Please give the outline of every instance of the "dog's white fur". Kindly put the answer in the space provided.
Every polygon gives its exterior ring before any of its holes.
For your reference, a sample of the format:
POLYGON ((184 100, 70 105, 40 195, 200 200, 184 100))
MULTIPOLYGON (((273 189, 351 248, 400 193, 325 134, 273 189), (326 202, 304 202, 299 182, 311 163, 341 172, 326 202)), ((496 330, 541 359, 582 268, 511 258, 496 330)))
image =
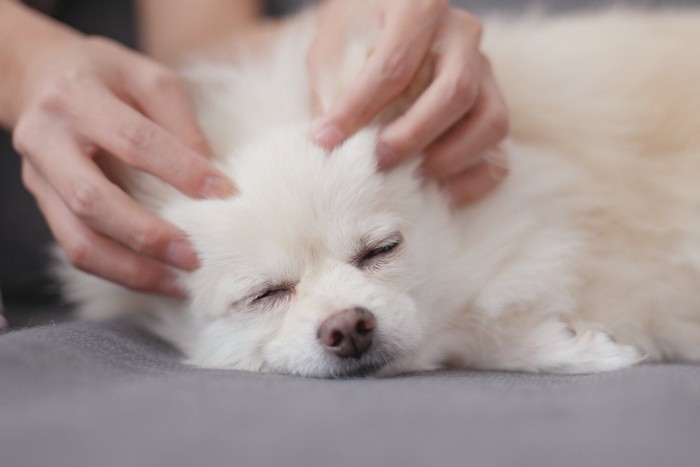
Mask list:
MULTIPOLYGON (((240 65, 203 65, 188 72, 202 124, 217 155, 217 162, 239 185, 241 194, 227 200, 193 201, 145 175, 130 176, 131 191, 149 208, 187 231, 201 257, 201 268, 180 278, 192 299, 186 303, 134 293, 65 267, 66 291, 88 317, 103 317, 129 312, 182 349, 193 365, 326 376, 458 367, 575 373, 618 369, 642 361, 700 361, 700 59, 700 14, 696 12, 636 12, 627 10, 567 17, 534 16, 512 20, 486 20, 485 47, 512 113, 511 174, 498 190, 470 207, 451 211, 434 187, 414 178, 415 161, 388 173, 377 173, 374 160, 376 129, 365 129, 330 154, 308 141, 310 114, 304 56, 314 29, 308 19, 288 28, 269 56, 240 65), (377 319, 376 336, 368 352, 359 359, 341 359, 325 351, 317 340, 318 325, 334 312, 358 305, 370 309, 377 319), (352 261, 364 250, 392 242, 399 231, 405 241, 392 252, 359 269, 352 261), (255 302, 256 297, 281 285, 289 288, 255 302)), ((354 42, 343 67, 329 79, 328 99, 353 77, 372 44, 354 42)))

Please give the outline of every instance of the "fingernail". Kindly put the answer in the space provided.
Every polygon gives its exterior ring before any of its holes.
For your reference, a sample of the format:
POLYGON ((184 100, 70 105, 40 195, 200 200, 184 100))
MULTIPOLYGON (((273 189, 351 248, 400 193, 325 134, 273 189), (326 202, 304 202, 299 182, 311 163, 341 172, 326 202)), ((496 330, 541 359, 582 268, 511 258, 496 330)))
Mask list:
POLYGON ((204 198, 225 198, 234 195, 237 191, 235 186, 231 180, 221 175, 212 175, 206 178, 200 190, 200 195, 204 198))
POLYGON ((499 145, 484 155, 483 159, 489 166, 489 174, 494 181, 500 182, 507 176, 510 170, 509 158, 505 150, 499 145))
POLYGON ((168 245, 165 256, 167 262, 171 265, 178 268, 188 270, 195 269, 198 265, 198 258, 197 254, 188 242, 183 239, 176 239, 168 245))
POLYGON ((395 151, 387 145, 383 143, 379 142, 377 145, 376 150, 377 161, 380 169, 385 170, 393 167, 400 161, 395 151))
POLYGON ((178 280, 176 275, 174 273, 167 276, 159 285, 159 292, 173 297, 182 299, 187 298, 187 294, 181 287, 178 280))
POLYGON ((5 318, 1 315, 0 316, 0 333, 1 333, 5 332, 8 328, 9 327, 7 322, 5 318))
POLYGON ((329 123, 323 120, 317 120, 312 126, 312 137, 316 143, 327 149, 331 149, 342 143, 345 138, 343 133, 339 127, 333 123, 329 123))

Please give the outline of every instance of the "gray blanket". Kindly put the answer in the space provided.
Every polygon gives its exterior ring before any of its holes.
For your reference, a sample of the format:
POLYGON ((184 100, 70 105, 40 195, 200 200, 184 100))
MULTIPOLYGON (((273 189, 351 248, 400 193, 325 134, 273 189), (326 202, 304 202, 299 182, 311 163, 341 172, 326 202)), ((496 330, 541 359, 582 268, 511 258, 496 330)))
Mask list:
POLYGON ((700 466, 700 366, 647 365, 624 371, 591 376, 559 376, 479 372, 426 373, 388 379, 327 380, 191 368, 178 362, 177 352, 164 343, 124 323, 95 324, 70 322, 26 329, 0 336, 0 465, 9 467, 144 466, 430 466, 700 466))

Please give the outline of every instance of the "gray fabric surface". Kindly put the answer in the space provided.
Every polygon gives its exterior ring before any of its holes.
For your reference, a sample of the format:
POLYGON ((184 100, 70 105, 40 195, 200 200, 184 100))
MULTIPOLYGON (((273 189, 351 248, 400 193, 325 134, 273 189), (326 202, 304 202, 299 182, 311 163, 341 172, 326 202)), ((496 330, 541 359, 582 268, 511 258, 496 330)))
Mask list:
MULTIPOLYGON (((570 377, 503 373, 452 372, 419 374, 390 379, 324 380, 189 368, 179 362, 178 353, 164 343, 124 323, 97 324, 65 322, 65 315, 42 303, 32 308, 12 302, 8 304, 8 319, 15 330, 0 336, 0 467, 223 466, 513 466, 641 466, 700 466, 700 366, 682 365, 643 366, 609 374, 570 377), (24 325, 58 322, 24 329, 24 325)), ((18 187, 1 182, 0 190, 0 240, 0 285, 19 291, 38 292, 32 277, 40 266, 35 260, 27 261, 27 252, 36 249, 26 236, 38 230, 25 205, 15 198, 18 187), (30 225, 21 235, 9 228, 30 225)), ((533 2, 512 0, 454 1, 480 12, 495 9, 522 9, 533 2)), ((603 0, 552 0, 536 2, 555 10, 613 3, 603 0)), ((697 0, 628 0, 634 4, 698 4, 697 0)), ((270 0, 277 12, 309 0, 270 0)), ((0 164, 0 176, 11 174, 0 164)), ((16 163, 11 178, 18 180, 16 163)))
POLYGON ((615 373, 587 376, 562 376, 467 372, 419 374, 389 379, 325 380, 189 368, 177 362, 176 353, 163 343, 124 324, 66 323, 14 332, 0 338, 0 465, 5 466, 265 466, 588 466, 698 466, 700 461, 700 366, 644 366, 615 373))

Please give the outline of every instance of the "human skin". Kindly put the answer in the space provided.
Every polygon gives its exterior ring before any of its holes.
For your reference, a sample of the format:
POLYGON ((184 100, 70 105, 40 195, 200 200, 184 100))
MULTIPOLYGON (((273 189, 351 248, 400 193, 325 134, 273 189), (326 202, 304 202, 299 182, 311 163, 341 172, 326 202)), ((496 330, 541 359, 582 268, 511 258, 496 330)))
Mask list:
POLYGON ((346 37, 359 25, 374 21, 381 26, 378 42, 361 74, 340 99, 322 112, 314 126, 314 138, 322 145, 332 147, 372 120, 395 99, 403 93, 427 70, 430 78, 426 88, 411 107, 381 132, 377 149, 380 167, 390 169, 415 153, 424 152, 425 159, 420 170, 423 176, 438 180, 445 195, 455 204, 463 204, 479 198, 495 187, 508 171, 506 154, 498 144, 508 133, 508 114, 494 78, 488 60, 480 51, 481 25, 477 18, 465 11, 451 8, 447 0, 358 0, 351 2, 344 0, 329 0, 320 7, 319 30, 309 56, 311 75, 316 82, 325 67, 341 56, 346 37))
MULTIPOLYGON (((191 197, 225 197, 235 193, 235 186, 208 161, 209 148, 196 122, 183 85, 174 71, 155 60, 103 38, 85 36, 45 17, 14 1, 2 0, 0 4, 0 63, 5 71, 0 78, 0 124, 13 130, 13 144, 23 158, 22 171, 24 184, 34 196, 54 235, 69 259, 76 267, 137 290, 181 295, 172 268, 193 269, 198 265, 197 256, 184 235, 176 228, 143 209, 112 181, 96 158, 113 158, 157 176, 191 197)), ((161 34, 153 19, 159 15, 151 2, 144 2, 140 26, 149 48, 166 59, 173 49, 155 39, 161 34)), ((250 22, 255 2, 250 0, 250 9, 217 0, 208 0, 197 5, 215 18, 238 12, 240 23, 250 22)), ((198 46, 207 18, 202 16, 178 36, 174 46, 181 50, 198 46)), ((168 2, 168 16, 184 15, 185 2, 168 2)))
MULTIPOLYGON (((141 55, 105 38, 85 36, 12 0, 0 0, 0 64, 6 72, 0 75, 0 125, 12 130, 14 146, 22 156, 24 186, 33 194, 54 235, 73 266, 136 290, 182 296, 173 268, 192 270, 198 266, 197 255, 181 231, 138 206, 119 186, 102 160, 114 158, 166 181, 189 196, 201 198, 234 196, 236 186, 210 163, 208 146, 195 119, 183 85, 171 66, 194 51, 245 40, 262 44, 275 36, 276 24, 264 21, 258 0, 203 0, 194 6, 190 0, 141 0, 136 3, 141 55)), ((470 15, 450 8, 445 1, 421 0, 407 2, 400 0, 362 1, 329 0, 316 10, 320 28, 307 62, 313 79, 320 65, 338 56, 346 37, 339 21, 362 21, 368 15, 380 15, 384 20, 379 45, 359 78, 332 108, 319 113, 313 138, 324 146, 336 146, 387 106, 412 81, 420 65, 429 58, 435 62, 432 82, 410 110, 382 131, 378 148, 379 165, 388 170, 419 150, 426 153, 422 174, 439 180, 447 197, 456 204, 472 201, 492 189, 507 171, 504 154, 493 147, 507 132, 506 112, 485 58, 479 51, 480 24, 470 15), (490 150, 491 158, 481 157, 490 150)))

